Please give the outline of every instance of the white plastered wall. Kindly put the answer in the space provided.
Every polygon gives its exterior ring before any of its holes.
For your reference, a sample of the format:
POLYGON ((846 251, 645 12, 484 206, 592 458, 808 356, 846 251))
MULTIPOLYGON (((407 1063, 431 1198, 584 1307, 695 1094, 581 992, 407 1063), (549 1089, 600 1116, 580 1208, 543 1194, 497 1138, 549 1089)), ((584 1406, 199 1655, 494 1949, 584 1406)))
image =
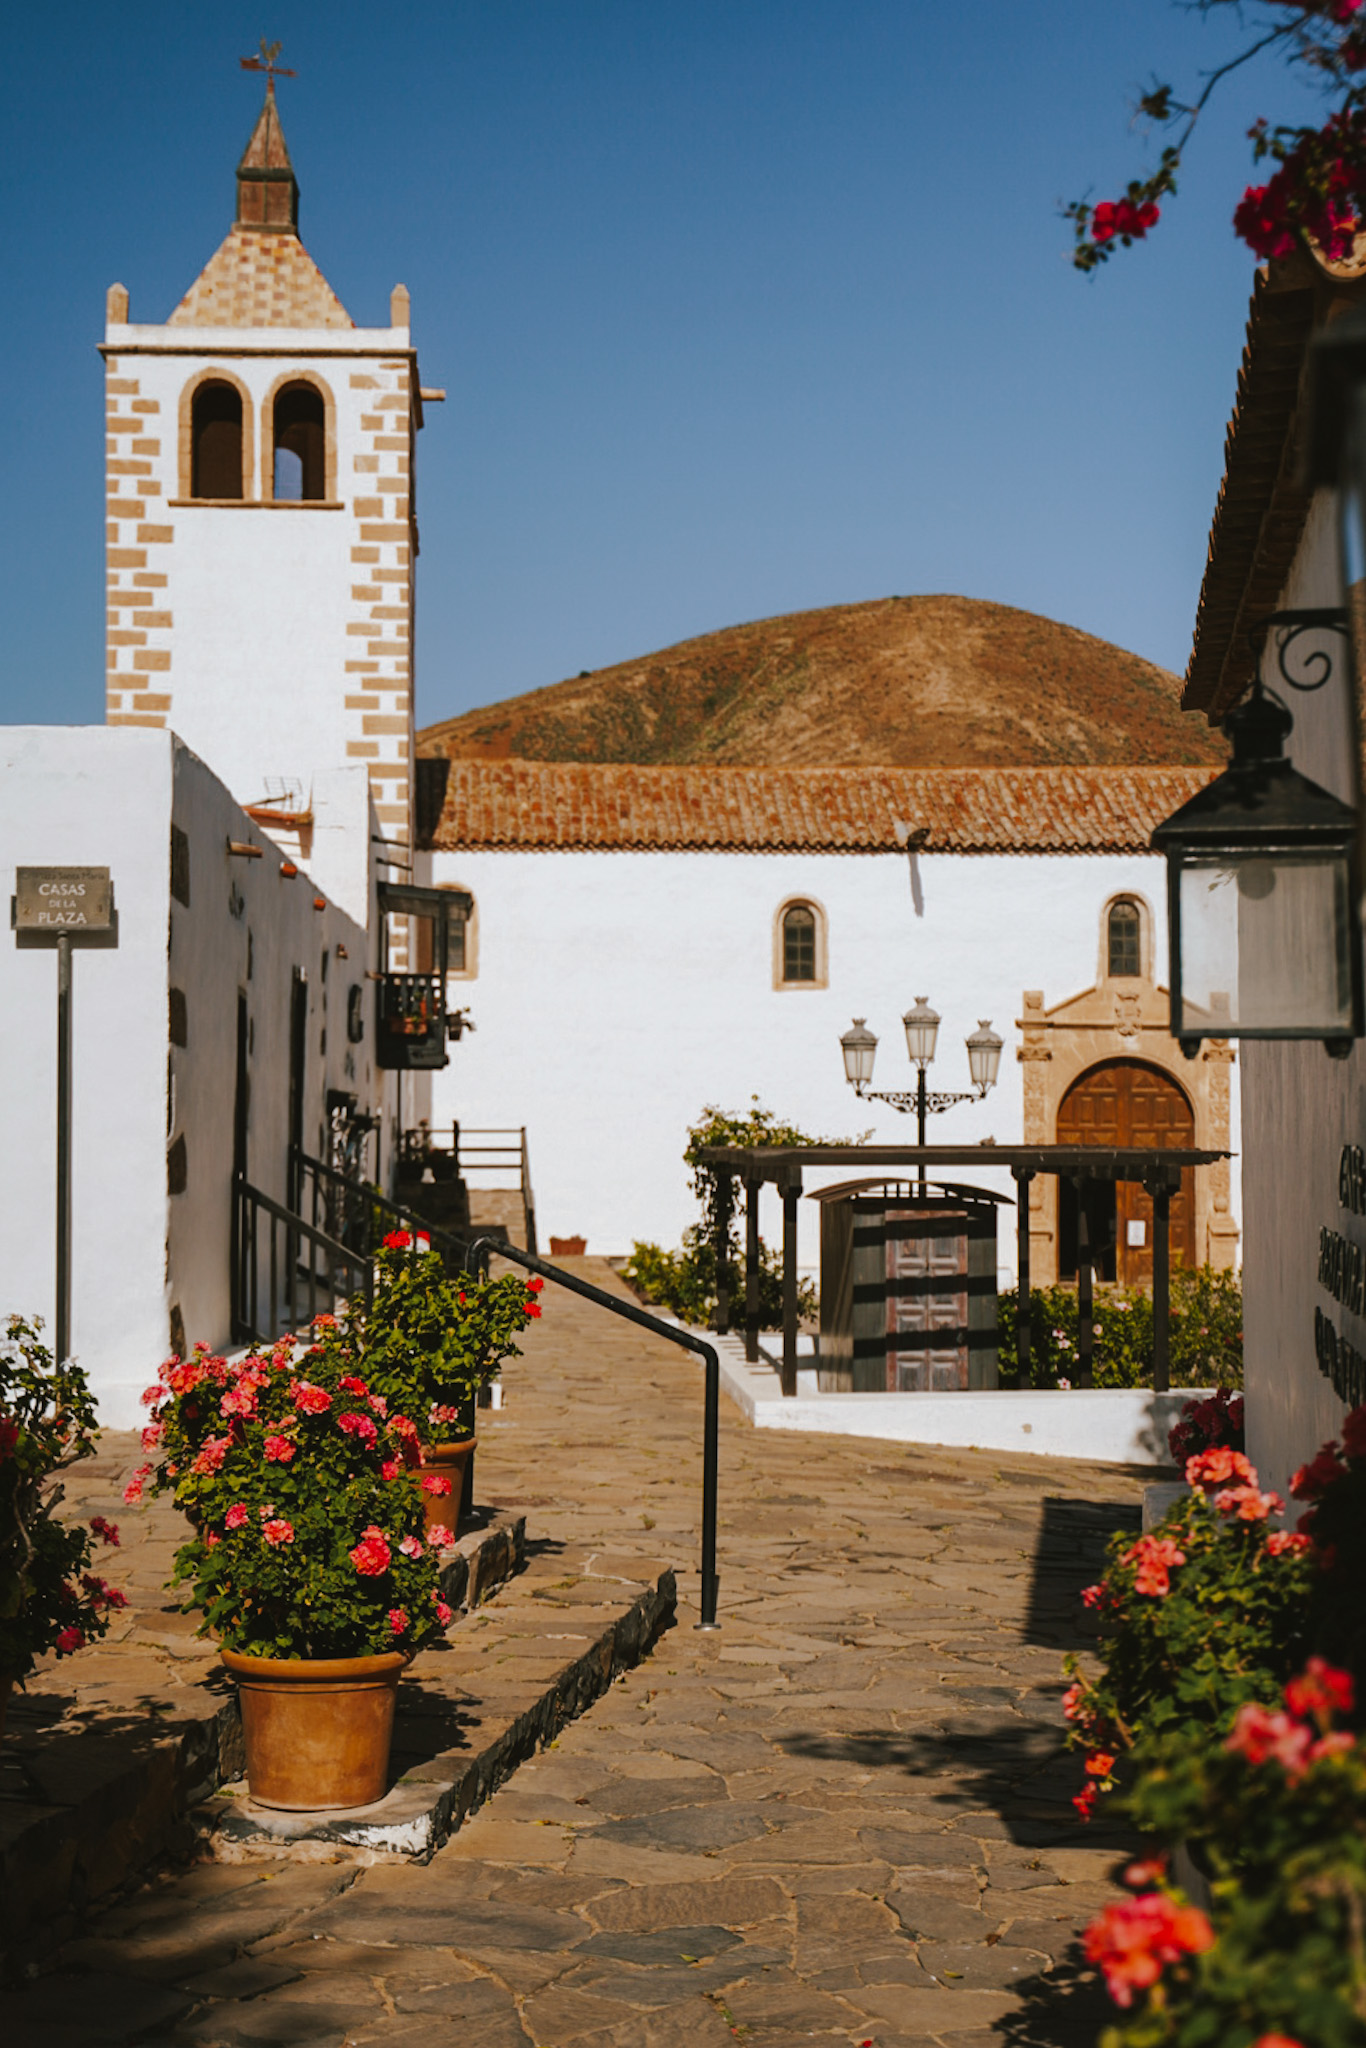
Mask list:
MULTIPOLYGON (((1366 1242, 1366 1225, 1338 1204, 1338 1166, 1344 1144, 1366 1144, 1366 1055, 1359 1040, 1348 1060, 1331 1060, 1319 1043, 1246 1043, 1240 1048, 1244 1072, 1245 1330, 1249 1453, 1265 1481, 1285 1492, 1288 1477, 1340 1426, 1345 1407, 1318 1366, 1313 1338, 1316 1306, 1357 1350, 1366 1353, 1366 1322, 1336 1304, 1317 1283, 1319 1230, 1326 1226, 1355 1242, 1366 1242)), ((1287 749, 1299 770, 1349 802, 1354 798, 1342 640, 1301 641, 1301 649, 1321 645, 1334 656, 1335 683, 1311 694, 1294 694, 1267 663, 1267 679, 1288 704, 1296 723, 1287 749)), ((1279 601, 1286 608, 1334 606, 1341 601, 1334 493, 1321 491, 1310 513, 1294 570, 1279 601)))
MULTIPOLYGON (((17 865, 109 866, 119 921, 116 948, 78 947, 73 971, 72 1348, 89 1373, 104 1421, 124 1428, 138 1421, 138 1395, 168 1349, 171 1307, 180 1307, 188 1337, 220 1345, 229 1339, 228 1267, 238 987, 246 988, 254 1019, 250 1172, 268 1194, 283 1195, 286 1163, 290 988, 296 964, 307 972, 310 1001, 304 1142, 316 1149, 328 1085, 356 1092, 360 1109, 379 1106, 384 1081, 372 1069, 373 1028, 365 930, 330 903, 318 911, 308 877, 282 878, 282 851, 248 820, 210 770, 170 733, 122 728, 11 728, 0 733, 0 886, 11 894, 17 865), (190 903, 170 893, 171 824, 187 833, 190 903), (346 988, 352 980, 366 986, 366 1040, 353 1048, 346 1038, 346 988), (167 1148, 184 1137, 188 1172, 184 1193, 168 1194, 167 1148), (187 1044, 169 1045, 169 990, 186 996, 187 1044), (261 845, 259 860, 230 856, 228 841, 261 845)), ((9 1168, 0 1187, 0 1311, 42 1315, 51 1337, 54 1307, 56 962, 53 950, 21 949, 11 935, 0 948, 0 1148, 9 1168)))
MULTIPOLYGON (((892 1091, 914 1086, 900 1017, 924 993, 943 1017, 931 1087, 967 1089, 966 1035, 989 1017, 1006 1044, 994 1093, 930 1119, 930 1142, 1021 1142, 1022 1098, 1016 1022, 1023 988, 1043 987, 1050 1003, 1095 983, 1100 909, 1116 890, 1137 890, 1154 906, 1159 961, 1166 956, 1162 863, 1152 857, 919 857, 924 916, 915 916, 906 856, 488 852, 433 855, 433 881, 471 889, 479 916, 478 976, 449 984, 450 1001, 470 1005, 478 1029, 451 1047, 450 1065, 432 1080, 434 1125, 527 1126, 540 1236, 585 1234, 591 1252, 624 1253, 636 1237, 675 1245, 696 1214, 681 1156, 687 1130, 707 1104, 742 1112, 755 1092, 768 1108, 819 1137, 913 1144, 914 1118, 856 1099, 844 1080, 838 1037, 860 1015, 880 1038, 874 1086, 892 1091), (828 919, 828 987, 774 990, 772 924, 776 907, 793 896, 817 903, 828 919)), ((801 1260, 809 1271, 818 1263, 816 1204, 802 1204, 801 1260)), ((1014 1209, 1000 1226, 1000 1264, 1014 1274, 1014 1209)), ((770 1190, 763 1231, 771 1243, 780 1237, 779 1205, 770 1190)), ((974 1180, 1013 1195, 1009 1173, 972 1170, 974 1180)), ((845 1170, 809 1175, 811 1187, 848 1176, 845 1170)))

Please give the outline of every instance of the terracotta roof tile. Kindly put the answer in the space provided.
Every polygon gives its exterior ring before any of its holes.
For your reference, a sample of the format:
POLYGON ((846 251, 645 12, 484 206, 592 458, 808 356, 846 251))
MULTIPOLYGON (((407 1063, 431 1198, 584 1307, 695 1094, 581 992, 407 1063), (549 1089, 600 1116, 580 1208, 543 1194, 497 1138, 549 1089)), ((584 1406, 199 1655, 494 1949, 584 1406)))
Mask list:
POLYGON ((1147 851, 1152 827, 1213 779, 1210 767, 1141 769, 1100 768, 976 769, 662 767, 456 759, 450 762, 439 821, 429 843, 435 849, 690 850, 869 852, 900 850, 912 830, 927 830, 926 850, 964 853, 1134 853, 1147 851))

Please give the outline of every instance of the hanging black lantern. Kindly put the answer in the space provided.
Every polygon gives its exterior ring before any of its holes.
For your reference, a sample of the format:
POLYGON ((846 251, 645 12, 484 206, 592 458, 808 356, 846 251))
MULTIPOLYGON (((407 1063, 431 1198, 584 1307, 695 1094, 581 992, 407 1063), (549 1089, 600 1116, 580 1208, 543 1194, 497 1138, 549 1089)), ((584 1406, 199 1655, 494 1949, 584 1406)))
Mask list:
POLYGON ((1294 724, 1290 712, 1259 683, 1223 722, 1234 749, 1230 767, 1152 833, 1152 847, 1166 856, 1168 870, 1171 1030, 1189 1056, 1204 1038, 1323 1039, 1333 1055, 1344 1056, 1363 1029, 1356 811, 1298 772, 1284 756, 1284 743, 1294 724))

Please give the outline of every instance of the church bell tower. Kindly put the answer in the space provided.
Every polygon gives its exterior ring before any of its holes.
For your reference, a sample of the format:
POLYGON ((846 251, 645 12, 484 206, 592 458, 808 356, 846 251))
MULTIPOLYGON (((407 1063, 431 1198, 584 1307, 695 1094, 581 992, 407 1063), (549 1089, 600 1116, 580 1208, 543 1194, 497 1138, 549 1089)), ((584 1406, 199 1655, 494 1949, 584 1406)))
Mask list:
POLYGON ((173 728, 347 909, 364 921, 370 837, 411 849, 413 812, 414 455, 423 409, 405 287, 393 289, 387 327, 357 327, 298 238, 299 189, 280 121, 272 69, 263 105, 237 171, 237 214, 227 236, 164 325, 131 323, 126 289, 110 287, 104 345, 107 404, 107 722, 173 728))

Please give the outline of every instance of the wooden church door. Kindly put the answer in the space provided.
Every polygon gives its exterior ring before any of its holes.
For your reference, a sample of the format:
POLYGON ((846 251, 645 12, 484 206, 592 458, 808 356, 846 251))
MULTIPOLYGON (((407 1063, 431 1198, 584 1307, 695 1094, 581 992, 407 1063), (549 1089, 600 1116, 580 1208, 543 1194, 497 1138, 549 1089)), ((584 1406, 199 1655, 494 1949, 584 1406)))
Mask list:
MULTIPOLYGON (((1184 1091, 1167 1073, 1142 1061, 1121 1059, 1102 1063, 1081 1076, 1067 1092, 1059 1109, 1056 1135, 1058 1144, 1111 1146, 1121 1148, 1193 1148, 1195 1143, 1194 1111, 1184 1091)), ((1117 1183, 1114 1195, 1114 1276, 1120 1285, 1151 1288, 1153 1264, 1153 1204, 1141 1184, 1117 1183)), ((1196 1264, 1193 1170, 1187 1167, 1182 1174, 1180 1191, 1172 1196, 1170 1216, 1170 1238, 1172 1263, 1196 1264)))

